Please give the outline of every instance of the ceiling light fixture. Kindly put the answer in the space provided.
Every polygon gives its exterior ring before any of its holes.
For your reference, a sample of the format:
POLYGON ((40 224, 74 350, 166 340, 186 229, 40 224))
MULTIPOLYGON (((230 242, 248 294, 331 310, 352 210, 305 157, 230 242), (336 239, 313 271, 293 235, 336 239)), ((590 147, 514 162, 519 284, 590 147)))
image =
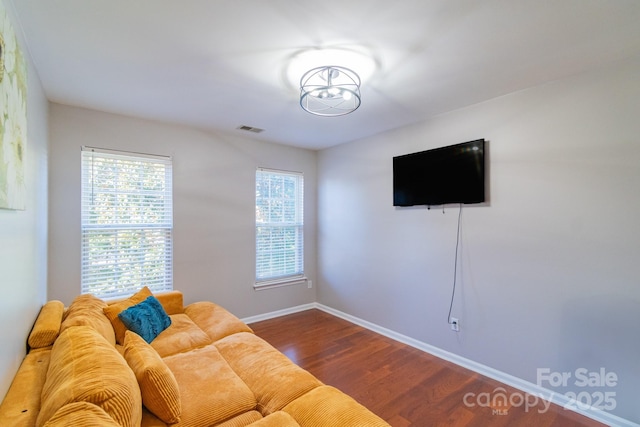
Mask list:
POLYGON ((361 102, 360 87, 360 78, 355 72, 347 68, 338 66, 320 66, 307 71, 300 80, 300 104, 304 110, 312 114, 322 116, 339 116, 351 113, 359 107, 361 102))

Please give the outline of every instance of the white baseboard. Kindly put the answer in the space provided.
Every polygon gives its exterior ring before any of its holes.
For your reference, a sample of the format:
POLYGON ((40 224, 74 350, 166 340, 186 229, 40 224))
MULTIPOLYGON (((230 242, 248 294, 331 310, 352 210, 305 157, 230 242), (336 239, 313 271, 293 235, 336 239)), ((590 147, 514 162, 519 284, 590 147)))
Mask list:
MULTIPOLYGON (((570 402, 566 396, 544 388, 530 382, 463 357, 380 326, 370 322, 318 303, 311 303, 260 315, 254 316, 242 320, 246 323, 261 321, 315 308, 394 340, 418 349, 442 359, 456 364, 472 371, 510 386, 530 395, 544 398, 561 407, 566 407, 570 402)), ((582 409, 579 405, 572 405, 568 409, 612 427, 640 427, 640 425, 602 410, 593 408, 582 409)))
POLYGON ((240 319, 245 323, 248 324, 279 317, 286 315, 308 310, 310 309, 319 308, 317 303, 311 303, 284 309, 262 314, 240 319))

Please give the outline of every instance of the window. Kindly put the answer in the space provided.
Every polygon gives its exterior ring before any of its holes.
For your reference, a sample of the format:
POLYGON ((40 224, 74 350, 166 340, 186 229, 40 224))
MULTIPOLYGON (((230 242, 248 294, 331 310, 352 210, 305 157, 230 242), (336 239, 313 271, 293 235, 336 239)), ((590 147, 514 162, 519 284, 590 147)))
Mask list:
POLYGON ((303 231, 303 175, 299 173, 259 169, 256 173, 256 288, 300 282, 304 280, 303 231))
POLYGON ((120 152, 82 147, 81 251, 81 293, 90 293, 102 298, 120 297, 132 294, 143 286, 147 286, 154 292, 172 289, 172 164, 170 158, 164 157, 120 152))

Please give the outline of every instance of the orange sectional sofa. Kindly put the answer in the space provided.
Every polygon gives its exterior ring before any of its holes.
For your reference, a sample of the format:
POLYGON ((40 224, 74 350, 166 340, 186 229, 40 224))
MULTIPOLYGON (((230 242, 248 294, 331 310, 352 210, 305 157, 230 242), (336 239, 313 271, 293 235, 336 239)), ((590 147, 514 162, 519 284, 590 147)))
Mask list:
POLYGON ((153 295, 145 288, 129 299, 108 303, 90 295, 80 295, 66 309, 60 301, 50 301, 43 306, 28 340, 28 351, 0 408, 0 425, 49 427, 74 425, 93 426, 159 427, 163 426, 280 427, 362 426, 373 427, 389 425, 353 399, 335 388, 324 384, 253 333, 249 327, 225 309, 211 302, 198 302, 183 307, 183 293, 174 291, 153 295), (148 337, 123 320, 123 311, 137 307, 150 296, 155 301, 171 324, 154 337, 148 337))

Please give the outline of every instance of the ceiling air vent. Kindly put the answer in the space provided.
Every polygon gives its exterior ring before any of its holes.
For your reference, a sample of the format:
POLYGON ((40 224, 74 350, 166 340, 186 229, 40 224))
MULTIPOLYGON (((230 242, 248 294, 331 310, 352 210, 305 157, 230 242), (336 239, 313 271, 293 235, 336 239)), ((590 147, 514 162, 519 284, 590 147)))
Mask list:
POLYGON ((238 129, 244 131, 246 131, 256 133, 260 133, 264 131, 265 130, 260 128, 244 125, 242 125, 237 128, 238 129))

